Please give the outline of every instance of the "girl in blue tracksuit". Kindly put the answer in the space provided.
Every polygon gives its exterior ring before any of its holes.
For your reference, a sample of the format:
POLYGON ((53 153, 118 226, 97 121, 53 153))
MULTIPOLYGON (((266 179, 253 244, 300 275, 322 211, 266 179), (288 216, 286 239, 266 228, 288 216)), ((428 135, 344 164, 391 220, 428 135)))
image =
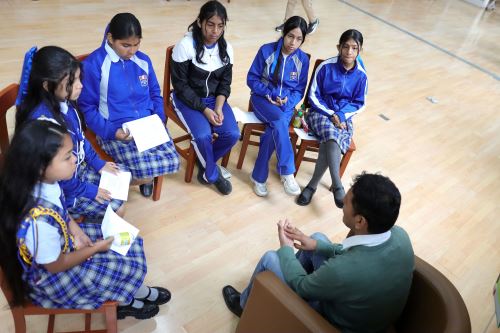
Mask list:
POLYGON ((16 131, 27 121, 31 119, 50 119, 67 127, 73 142, 73 152, 77 158, 76 171, 70 179, 61 181, 61 187, 65 196, 65 206, 74 217, 99 218, 103 216, 109 203, 120 216, 124 213, 122 206, 123 201, 112 199, 108 191, 98 187, 100 179, 100 173, 104 170, 115 174, 119 167, 113 162, 106 162, 99 158, 84 134, 82 120, 73 103, 80 94, 82 87, 80 79, 80 63, 68 52, 61 48, 53 46, 46 46, 37 51, 34 46, 26 55, 17 104, 18 108, 16 115, 16 131))
POLYGON ((297 196, 300 192, 300 188, 294 177, 295 168, 294 161, 294 151, 289 136, 289 126, 295 107, 303 97, 306 88, 309 64, 309 57, 299 48, 305 40, 307 29, 307 24, 305 20, 297 15, 288 19, 284 24, 283 37, 276 42, 263 45, 259 50, 252 64, 247 76, 247 84, 251 90, 251 107, 257 117, 266 124, 266 129, 261 137, 258 155, 251 177, 254 187, 254 192, 259 196, 266 196, 268 192, 266 182, 269 171, 269 160, 275 149, 278 162, 277 169, 281 177, 286 193, 297 196))
POLYGON ((359 31, 351 29, 344 32, 341 36, 337 48, 339 52, 338 56, 326 60, 319 65, 312 82, 309 97, 311 108, 307 121, 312 131, 319 137, 320 145, 318 158, 312 179, 302 192, 296 201, 300 206, 309 204, 320 180, 328 167, 332 181, 332 190, 336 206, 342 209, 345 192, 340 179, 339 170, 341 155, 345 153, 349 147, 353 133, 352 117, 364 109, 367 86, 367 75, 359 55, 363 44, 363 36, 359 31))
POLYGON ((171 140, 163 144, 140 153, 131 137, 122 128, 123 123, 156 114, 165 122, 165 117, 162 98, 159 85, 150 58, 138 50, 142 34, 141 25, 135 16, 129 13, 119 13, 112 18, 102 45, 88 56, 83 63, 83 89, 78 102, 80 108, 84 114, 88 125, 98 136, 98 140, 104 151, 112 157, 117 162, 124 165, 131 171, 134 184, 140 184, 141 192, 144 196, 151 196, 153 187, 152 179, 157 176, 178 171, 179 167, 178 155, 171 140))
POLYGON ((189 27, 188 32, 180 42, 173 49, 171 68, 171 76, 173 88, 172 99, 175 111, 193 138, 192 143, 197 154, 198 172, 198 180, 204 184, 213 184, 221 194, 228 195, 232 190, 232 186, 229 180, 224 178, 220 168, 216 163, 220 158, 228 153, 237 141, 239 137, 239 130, 231 108, 227 102, 231 89, 233 58, 233 48, 224 38, 224 31, 227 19, 227 13, 225 8, 219 1, 208 1, 201 8, 198 17, 189 27))

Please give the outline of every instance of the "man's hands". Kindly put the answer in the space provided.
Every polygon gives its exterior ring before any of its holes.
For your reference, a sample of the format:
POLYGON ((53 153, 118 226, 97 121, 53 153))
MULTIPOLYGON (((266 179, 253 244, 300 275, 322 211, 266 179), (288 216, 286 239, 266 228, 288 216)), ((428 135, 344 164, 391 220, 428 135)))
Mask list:
POLYGON ((316 250, 317 245, 317 241, 301 232, 298 228, 294 227, 288 219, 285 219, 284 223, 281 219, 278 223, 278 233, 280 242, 280 246, 287 246, 294 247, 300 250, 312 251, 316 250))

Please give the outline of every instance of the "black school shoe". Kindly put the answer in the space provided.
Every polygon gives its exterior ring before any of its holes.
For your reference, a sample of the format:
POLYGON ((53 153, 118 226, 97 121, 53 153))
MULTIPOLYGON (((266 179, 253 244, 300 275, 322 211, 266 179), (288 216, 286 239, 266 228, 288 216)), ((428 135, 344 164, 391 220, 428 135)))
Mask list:
POLYGON ((153 183, 148 183, 150 184, 143 184, 139 186, 141 194, 145 197, 149 197, 152 195, 153 191, 153 183))
POLYGON ((332 185, 331 190, 333 193, 335 205, 340 209, 342 209, 344 205, 343 202, 343 200, 345 196, 345 192, 343 187, 332 189, 333 187, 332 185))
POLYGON ((241 295, 236 289, 229 285, 226 285, 222 290, 223 297, 227 307, 234 314, 239 317, 241 317, 243 310, 241 307, 240 302, 240 295, 241 295))
POLYGON ((147 296, 143 298, 139 298, 136 300, 139 300, 147 304, 161 305, 166 303, 171 299, 171 295, 170 291, 165 288, 156 286, 154 287, 147 287, 149 288, 149 292, 147 296), (147 297, 149 297, 152 288, 158 290, 158 296, 156 300, 152 301, 148 300, 147 297))
POLYGON ((126 317, 131 316, 141 320, 148 319, 154 317, 159 311, 159 307, 155 304, 144 303, 143 308, 135 308, 131 305, 123 306, 117 306, 117 319, 123 319, 126 317))
POLYGON ((232 191, 232 187, 231 182, 223 177, 222 172, 219 166, 218 165, 218 169, 219 173, 218 178, 214 184, 217 189, 221 194, 226 195, 230 194, 232 191))
POLYGON ((316 190, 308 186, 306 186, 298 197, 296 203, 299 205, 304 206, 308 205, 311 201, 313 196, 316 191, 316 190))

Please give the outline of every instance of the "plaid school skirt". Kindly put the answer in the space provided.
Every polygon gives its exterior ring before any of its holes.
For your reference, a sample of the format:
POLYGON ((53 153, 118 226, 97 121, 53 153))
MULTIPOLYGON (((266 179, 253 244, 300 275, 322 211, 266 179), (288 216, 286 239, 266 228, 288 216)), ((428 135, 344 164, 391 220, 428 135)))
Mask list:
MULTIPOLYGON (((83 216, 94 219, 103 217, 106 211, 108 205, 110 205, 115 212, 123 205, 123 200, 113 199, 102 204, 94 199, 89 199, 84 197, 80 197, 76 199, 74 206, 68 208, 69 213, 74 217, 72 218, 83 216)), ((83 162, 79 167, 77 177, 81 182, 90 183, 98 186, 100 181, 100 174, 85 162, 83 162)), ((122 165, 121 167, 126 170, 122 165)))
POLYGON ((172 140, 168 142, 140 153, 134 141, 104 140, 98 137, 98 141, 103 150, 114 159, 116 163, 122 164, 126 166, 132 174, 132 179, 147 179, 166 174, 176 173, 179 169, 180 165, 179 157, 172 140))
POLYGON ((339 146, 343 154, 346 153, 350 145, 351 140, 353 133, 353 125, 351 119, 346 120, 347 129, 345 130, 335 127, 333 123, 330 118, 318 112, 311 111, 308 114, 306 121, 310 129, 319 139, 320 143, 323 143, 329 140, 334 140, 339 146))
MULTIPOLYGON (((125 257, 111 250, 95 254, 88 260, 79 265, 65 271, 53 274, 44 269, 41 265, 33 269, 37 270, 30 276, 34 278, 25 277, 29 287, 29 296, 34 304, 47 308, 61 308, 94 309, 98 308, 106 301, 131 302, 137 290, 143 283, 147 270, 142 238, 137 237, 125 257)), ((100 225, 83 223, 79 225, 93 242, 102 237, 100 225)))

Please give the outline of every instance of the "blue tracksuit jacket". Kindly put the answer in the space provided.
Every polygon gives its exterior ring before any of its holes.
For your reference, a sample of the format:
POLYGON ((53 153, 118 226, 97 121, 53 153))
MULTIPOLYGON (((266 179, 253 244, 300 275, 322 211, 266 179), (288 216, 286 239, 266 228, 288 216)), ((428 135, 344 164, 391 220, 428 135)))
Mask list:
MULTIPOLYGON (((98 172, 105 165, 105 161, 101 160, 85 136, 82 129, 82 124, 77 112, 72 106, 65 103, 60 103, 61 114, 64 120, 73 141, 73 152, 77 157, 77 168, 71 179, 62 181, 58 181, 64 193, 66 207, 73 207, 78 197, 84 197, 90 199, 95 199, 99 187, 91 183, 81 182, 77 177, 79 169, 84 161, 98 172)), ((53 113, 47 104, 41 103, 34 109, 30 115, 30 119, 54 119, 53 113)))
POLYGON ((164 121, 166 120, 164 112, 163 101, 161 94, 161 90, 150 59, 147 55, 139 51, 129 60, 122 60, 106 42, 101 47, 90 54, 83 62, 83 89, 78 101, 80 109, 84 114, 87 124, 97 135, 106 140, 114 140, 116 131, 126 122, 142 118, 156 113, 164 121))
POLYGON ((285 106, 286 109, 293 108, 299 103, 303 96, 306 88, 309 65, 309 59, 306 53, 299 48, 283 60, 283 56, 279 50, 281 51, 282 39, 279 41, 263 45, 259 50, 251 66, 247 76, 247 84, 252 93, 265 97, 270 96, 274 101, 278 95, 282 99, 288 96, 288 100, 285 106), (281 66, 277 84, 273 83, 273 78, 272 67, 277 55, 282 58, 284 65, 281 66))
POLYGON ((356 114, 362 111, 365 104, 365 99, 367 91, 367 75, 360 59, 358 59, 355 66, 347 72, 337 56, 323 61, 318 67, 312 82, 309 94, 309 101, 313 110, 321 113, 329 117, 335 114, 339 117, 340 121, 344 122, 356 114))

